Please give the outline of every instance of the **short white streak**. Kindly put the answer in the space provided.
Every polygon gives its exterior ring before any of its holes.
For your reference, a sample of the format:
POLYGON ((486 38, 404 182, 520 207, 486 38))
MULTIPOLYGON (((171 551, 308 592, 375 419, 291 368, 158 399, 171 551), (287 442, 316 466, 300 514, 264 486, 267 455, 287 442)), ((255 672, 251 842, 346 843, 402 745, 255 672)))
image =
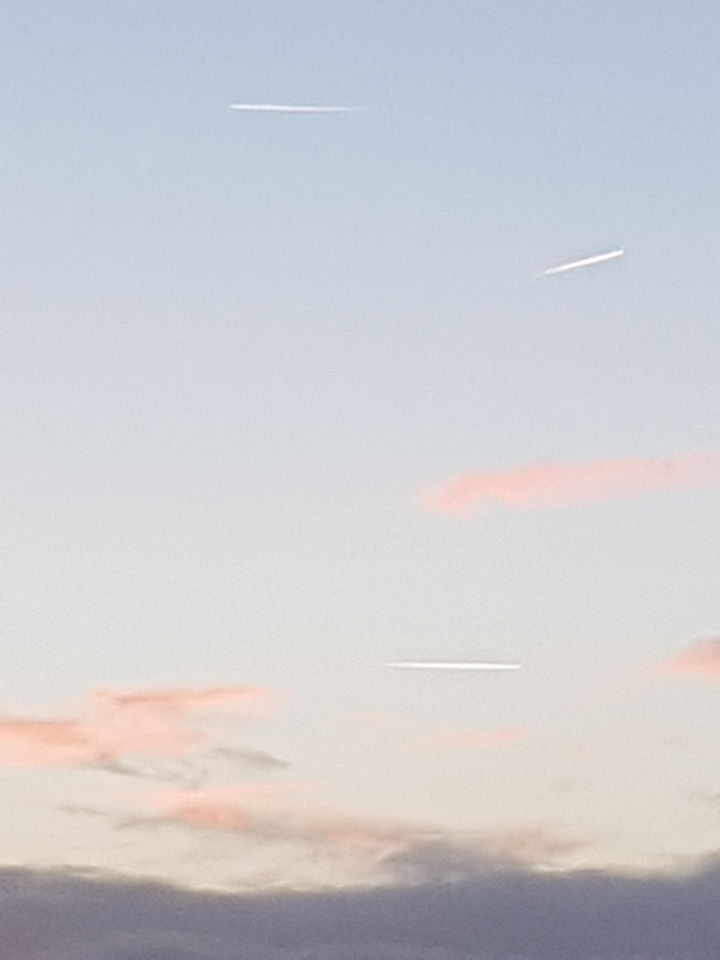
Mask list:
POLYGON ((350 112, 357 109, 356 107, 331 105, 324 106, 318 105, 300 105, 266 104, 234 103, 230 105, 230 109, 248 112, 300 113, 305 114, 337 113, 350 112))
POLYGON ((624 255, 624 250, 618 249, 610 252, 567 263, 542 271, 542 275, 548 276, 598 264, 618 258, 624 255))
POLYGON ((475 671, 495 671, 518 670, 522 667, 520 663, 470 662, 426 662, 405 661, 385 663, 386 667, 397 669, 434 670, 475 671))

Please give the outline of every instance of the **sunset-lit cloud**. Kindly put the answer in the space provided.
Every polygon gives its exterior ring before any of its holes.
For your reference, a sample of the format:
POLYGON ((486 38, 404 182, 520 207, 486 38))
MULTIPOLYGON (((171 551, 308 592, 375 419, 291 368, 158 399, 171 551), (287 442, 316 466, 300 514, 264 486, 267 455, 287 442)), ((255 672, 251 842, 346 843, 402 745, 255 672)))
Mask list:
POLYGON ((657 672, 668 675, 687 676, 713 683, 720 683, 720 637, 713 637, 692 643, 674 657, 657 668, 657 672))
MULTIPOLYGON (((264 688, 246 687, 219 687, 196 689, 140 690, 120 693, 104 692, 94 694, 79 704, 71 717, 0 715, 0 765, 49 767, 60 766, 87 766, 119 774, 163 779, 194 780, 186 768, 148 767, 136 761, 161 761, 182 760, 199 748, 211 746, 211 735, 190 722, 189 714, 217 707, 227 708, 246 717, 255 717, 273 709, 275 701, 273 692, 264 688)), ((271 755, 244 751, 244 761, 269 764, 271 755)))
POLYGON ((415 740, 416 746, 432 751, 445 752, 488 749, 507 746, 515 744, 526 737, 526 732, 518 728, 499 728, 486 730, 472 729, 452 729, 435 731, 423 735, 415 740))
POLYGON ((483 831, 457 831, 421 823, 363 816, 318 805, 308 805, 302 795, 307 784, 247 784, 190 791, 165 791, 151 796, 149 813, 125 818, 119 825, 123 829, 181 828, 201 833, 226 833, 265 847, 282 845, 327 859, 339 858, 347 864, 364 865, 368 876, 412 881, 467 876, 499 864, 541 865, 550 863, 588 845, 586 838, 559 836, 540 824, 483 831))
POLYGON ((119 709, 144 709, 179 713, 216 708, 223 708, 250 714, 265 713, 275 707, 277 698, 275 691, 262 687, 239 687, 229 686, 194 689, 173 688, 167 689, 116 691, 98 691, 95 695, 98 700, 119 709))
POLYGON ((0 764, 23 766, 47 766, 70 765, 87 762, 97 757, 97 746, 90 731, 81 724, 68 720, 49 720, 11 716, 0 717, 0 764))
POLYGON ((345 814, 328 809, 308 808, 299 801, 299 796, 316 786, 312 783, 249 783, 189 790, 168 790, 156 793, 149 800, 151 811, 150 815, 127 818, 124 827, 174 825, 194 830, 228 832, 258 841, 360 851, 378 856, 402 845, 414 833, 410 827, 345 814))
POLYGON ((0 764, 18 766, 36 766, 40 767, 113 764, 126 755, 150 758, 168 758, 184 756, 208 739, 204 734, 169 722, 141 723, 135 718, 131 720, 111 716, 74 720, 8 716, 0 719, 0 764))
POLYGON ((707 487, 720 484, 720 451, 685 453, 666 458, 620 458, 577 463, 538 462, 510 468, 474 471, 461 474, 421 494, 418 499, 419 506, 428 512, 460 514, 497 509, 514 510, 538 510, 638 496, 662 490, 707 487))

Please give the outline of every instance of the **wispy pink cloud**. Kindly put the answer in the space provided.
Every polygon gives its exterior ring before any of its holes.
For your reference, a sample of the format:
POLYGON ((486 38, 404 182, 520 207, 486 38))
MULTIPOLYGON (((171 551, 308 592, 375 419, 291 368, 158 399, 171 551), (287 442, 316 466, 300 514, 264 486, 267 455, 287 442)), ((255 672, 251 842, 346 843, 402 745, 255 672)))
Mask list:
POLYGON ((361 853, 378 856, 400 848, 410 840, 417 828, 359 817, 327 809, 308 809, 297 803, 298 794, 316 785, 286 782, 281 784, 267 783, 254 783, 186 790, 156 792, 150 799, 153 816, 128 819, 126 826, 151 826, 155 824, 173 824, 194 830, 229 832, 257 840, 324 847, 328 850, 361 853))
POLYGON ((512 745, 523 739, 527 735, 524 730, 517 728, 500 728, 496 729, 453 729, 434 731, 416 739, 415 744, 421 748, 439 752, 446 752, 490 749, 512 745))
POLYGON ((184 728, 171 722, 147 723, 110 716, 79 720, 8 716, 0 719, 0 764, 15 766, 68 766, 117 761, 126 756, 160 759, 183 757, 207 739, 204 734, 184 728))
POLYGON ((237 787, 161 792, 152 797, 152 815, 127 819, 122 825, 126 828, 145 828, 173 826, 201 832, 226 832, 259 842, 305 846, 327 856, 350 856, 397 875, 429 876, 467 874, 493 863, 539 864, 551 862, 586 845, 586 839, 560 837, 538 825, 496 830, 489 833, 456 832, 422 824, 359 816, 336 810, 300 806, 295 795, 300 785, 249 784, 237 787))
POLYGON ((210 740, 208 734, 189 723, 189 714, 215 707, 227 707, 251 717, 273 708, 274 698, 270 690, 252 687, 217 687, 196 689, 140 690, 121 693, 104 692, 94 694, 70 717, 0 716, 0 765, 27 766, 65 766, 94 764, 108 769, 128 758, 162 760, 182 758, 210 740))
POLYGON ((153 809, 163 819, 181 824, 193 829, 229 831, 237 833, 258 833, 269 818, 281 816, 287 809, 289 795, 300 788, 297 784, 255 783, 245 783, 220 786, 205 787, 195 790, 167 790, 155 793, 149 800, 153 809))
POLYGON ((668 458, 620 458, 577 463, 541 462, 503 469, 473 471, 461 474, 421 494, 418 499, 419 507, 430 512, 463 514, 494 509, 521 510, 545 509, 638 496, 660 490, 709 487, 720 484, 720 452, 716 451, 682 453, 668 458))
MULTIPOLYGON (((256 839, 324 847, 338 851, 353 851, 379 856, 401 848, 417 834, 417 827, 360 817, 328 809, 307 809, 297 803, 297 793, 309 785, 285 784, 247 784, 190 791, 164 791, 155 794, 151 799, 157 818, 139 818, 137 824, 168 823, 203 831, 226 831, 256 839)), ((134 826, 132 819, 127 825, 134 826)))
POLYGON ((670 660, 662 664, 657 668, 657 672, 669 675, 688 676, 713 683, 720 683, 720 637, 714 637, 692 643, 670 660))
POLYGON ((5 716, 0 719, 0 764, 23 766, 50 766, 82 763, 93 759, 96 753, 92 738, 82 725, 70 720, 47 720, 23 717, 5 716))
POLYGON ((175 688, 146 690, 114 691, 98 691, 95 696, 99 700, 119 709, 143 709, 169 712, 178 714, 215 708, 224 708, 251 714, 267 712, 275 706, 277 697, 276 692, 266 687, 210 687, 197 689, 175 688))

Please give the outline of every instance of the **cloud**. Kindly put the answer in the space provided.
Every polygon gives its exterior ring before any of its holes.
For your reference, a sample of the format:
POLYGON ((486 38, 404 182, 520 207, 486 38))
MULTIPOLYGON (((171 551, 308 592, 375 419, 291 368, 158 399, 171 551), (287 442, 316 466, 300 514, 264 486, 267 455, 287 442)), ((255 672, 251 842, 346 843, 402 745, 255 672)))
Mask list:
POLYGON ((463 833, 438 832, 434 835, 418 836, 401 848, 386 855, 381 861, 381 867, 390 868, 389 876, 397 882, 417 884, 457 882, 498 870, 507 870, 509 866, 532 868, 551 866, 559 859, 588 845, 587 841, 577 838, 559 837, 540 825, 501 830, 483 835, 463 833))
POLYGON ((149 767, 137 761, 183 760, 210 741, 209 734, 190 724, 190 714, 221 707, 252 717, 274 708, 274 694, 265 688, 243 687, 217 687, 196 689, 140 690, 125 692, 100 692, 93 695, 80 707, 77 716, 57 718, 9 715, 0 716, 0 765, 45 767, 62 766, 88 766, 120 774, 138 776, 144 775, 183 779, 188 775, 188 767, 149 767))
POLYGON ((58 720, 11 716, 0 717, 0 765, 47 767, 58 766, 111 765, 126 755, 157 758, 177 757, 185 755, 207 739, 205 735, 159 719, 152 723, 133 718, 109 715, 80 720, 58 720))
POLYGON ((419 506, 429 512, 459 514, 497 509, 522 510, 550 509, 578 504, 634 497, 665 489, 700 488, 720 484, 720 451, 685 453, 666 458, 621 458, 578 463, 538 463, 503 469, 487 470, 464 473, 420 495, 419 506))
POLYGON ((275 756, 267 751, 250 749, 221 746, 213 750, 209 756, 216 757, 230 764, 241 768, 250 767, 282 769, 289 766, 288 762, 275 756))
POLYGON ((180 714, 214 708, 225 708, 250 714, 263 713, 275 707, 276 699, 276 692, 268 688, 258 687, 211 687, 196 689, 178 688, 147 690, 134 690, 122 692, 112 691, 99 691, 94 695, 98 701, 108 704, 117 709, 138 710, 149 710, 180 714))
POLYGON ((720 953, 720 861, 711 859, 688 872, 627 875, 605 871, 538 872, 514 868, 489 871, 454 883, 434 882, 328 892, 236 894, 183 889, 148 880, 141 882, 118 876, 83 876, 63 870, 36 872, 14 868, 0 871, 0 923, 3 960, 716 960, 720 953))
POLYGON ((516 744, 526 736, 526 732, 518 728, 499 728, 486 730, 474 729, 451 729, 434 731, 423 735, 415 740, 416 746, 433 751, 446 752, 495 748, 516 744))
POLYGON ((127 818, 121 825, 127 827, 175 826, 202 832, 226 832, 260 841, 362 853, 377 857, 402 846, 412 834, 412 828, 348 815, 327 810, 309 810, 297 805, 296 797, 312 784, 286 783, 251 783, 209 787, 193 791, 181 790, 157 792, 150 799, 151 815, 127 818))
POLYGON ((397 661, 384 663, 387 668, 402 670, 424 670, 458 672, 494 672, 517 671, 523 668, 519 663, 471 661, 397 661))
POLYGON ((657 672, 670 675, 683 676, 688 676, 713 683, 720 683, 720 637, 713 637, 693 643, 670 660, 658 667, 657 672))
POLYGON ((0 717, 0 763, 21 766, 47 766, 81 764, 97 757, 97 748, 89 731, 80 724, 69 720, 49 720, 12 716, 0 717))
POLYGON ((102 759, 91 764, 92 768, 104 772, 126 777, 145 780, 155 780, 179 783, 193 789, 198 787, 205 782, 209 773, 196 764, 189 761, 183 761, 171 763, 161 761, 147 762, 132 761, 116 758, 102 759))
POLYGON ((267 846, 292 848, 294 854, 305 853, 314 869, 320 857, 327 862, 340 861, 354 874, 363 876, 370 882, 380 879, 456 879, 507 864, 546 865, 589 845, 585 839, 558 835, 540 824, 485 832, 460 832, 426 824, 361 816, 325 807, 310 807, 298 801, 298 795, 307 788, 307 784, 246 784, 187 791, 161 791, 150 797, 150 813, 126 818, 118 824, 125 829, 179 828, 207 834, 224 833, 267 846))

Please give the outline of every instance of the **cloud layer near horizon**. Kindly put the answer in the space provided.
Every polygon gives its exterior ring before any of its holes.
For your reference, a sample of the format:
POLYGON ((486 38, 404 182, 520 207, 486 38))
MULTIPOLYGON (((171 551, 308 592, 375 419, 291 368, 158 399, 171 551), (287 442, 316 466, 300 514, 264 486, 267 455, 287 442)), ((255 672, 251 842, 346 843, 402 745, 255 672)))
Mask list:
POLYGON ((720 485, 720 451, 689 452, 666 458, 617 458, 578 463, 541 462, 502 469, 473 471, 461 474, 419 495, 418 504, 424 510, 437 513, 460 514, 496 509, 515 510, 538 510, 638 496, 661 490, 704 487, 720 485))
POLYGON ((246 843, 258 844, 281 855, 281 863, 289 859, 306 865, 304 885, 315 885, 324 865, 341 865, 343 875, 376 884, 389 879, 417 882, 457 880, 511 864, 531 867, 556 865, 564 857, 588 846, 587 839, 560 835, 540 824, 520 824, 490 830, 460 831, 430 824, 361 815, 316 802, 307 803, 302 796, 312 784, 292 783, 249 783, 181 790, 160 790, 146 797, 145 812, 118 822, 118 828, 139 830, 182 829, 205 835, 226 834, 230 845, 236 841, 238 850, 247 849, 246 843))
POLYGON ((121 876, 103 877, 58 870, 41 873, 20 869, 0 870, 0 928, 3 932, 3 960, 345 960, 716 960, 720 953, 720 866, 717 859, 699 865, 693 873, 625 876, 608 872, 539 873, 515 869, 496 871, 458 883, 426 883, 369 890, 353 889, 329 893, 221 894, 188 890, 152 882, 133 882, 121 876))

